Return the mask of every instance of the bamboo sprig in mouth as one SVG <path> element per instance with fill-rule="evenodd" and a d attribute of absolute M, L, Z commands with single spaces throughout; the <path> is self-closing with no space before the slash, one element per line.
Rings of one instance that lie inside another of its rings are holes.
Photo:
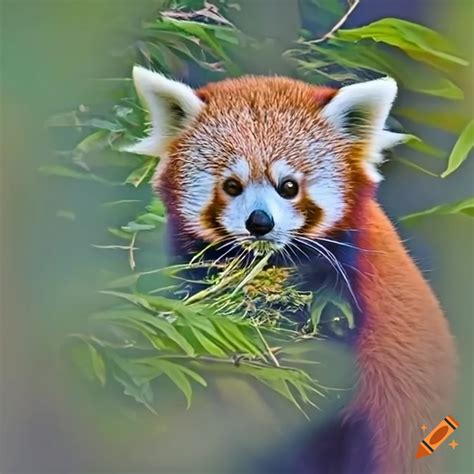
<path fill-rule="evenodd" d="M 253 241 L 247 246 L 243 255 L 234 259 L 230 259 L 222 273 L 218 275 L 217 280 L 207 288 L 188 297 L 184 303 L 191 304 L 196 303 L 205 299 L 212 295 L 220 292 L 231 287 L 237 282 L 230 295 L 231 297 L 236 295 L 244 286 L 250 282 L 265 268 L 273 254 L 273 252 L 266 247 L 265 253 L 261 253 L 263 249 L 261 241 Z M 248 265 L 243 265 L 245 258 L 249 253 L 254 253 L 252 260 Z M 200 252 L 199 256 L 202 258 L 204 253 Z M 250 272 L 246 272 L 250 267 Z M 193 259 L 192 262 L 198 261 Z M 213 265 L 211 261 L 210 267 Z"/>

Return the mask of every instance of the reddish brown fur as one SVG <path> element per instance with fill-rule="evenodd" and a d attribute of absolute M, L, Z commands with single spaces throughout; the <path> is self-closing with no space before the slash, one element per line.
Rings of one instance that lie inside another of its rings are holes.
<path fill-rule="evenodd" d="M 378 205 L 372 200 L 367 200 L 358 227 L 360 235 L 357 245 L 366 251 L 361 252 L 358 268 L 363 275 L 356 290 L 362 304 L 365 319 L 364 329 L 358 342 L 358 362 L 360 370 L 359 392 L 349 411 L 368 413 L 370 425 L 376 427 L 376 454 L 380 462 L 380 472 L 385 474 L 400 473 L 421 473 L 430 472 L 439 455 L 415 461 L 415 454 L 422 435 L 420 425 L 434 426 L 450 412 L 455 381 L 456 363 L 456 354 L 453 340 L 446 320 L 433 292 L 404 248 L 393 226 Z"/>

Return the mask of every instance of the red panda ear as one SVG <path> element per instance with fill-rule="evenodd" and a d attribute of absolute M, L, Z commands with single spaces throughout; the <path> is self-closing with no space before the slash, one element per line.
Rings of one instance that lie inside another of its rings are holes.
<path fill-rule="evenodd" d="M 133 80 L 138 94 L 142 99 L 150 114 L 151 128 L 149 135 L 137 143 L 125 148 L 124 151 L 140 154 L 156 156 L 164 152 L 169 141 L 175 136 L 195 118 L 203 108 L 204 104 L 192 88 L 180 82 L 171 80 L 160 74 L 135 65 L 133 69 Z"/>
<path fill-rule="evenodd" d="M 366 170 L 370 178 L 376 182 L 383 179 L 377 170 L 377 166 L 383 159 L 383 151 L 406 141 L 407 135 L 385 131 L 385 124 L 397 94 L 397 85 L 394 79 L 388 77 L 366 82 L 342 87 L 321 111 L 321 117 L 325 119 L 333 126 L 357 141 L 362 140 L 366 141 L 368 147 L 367 151 Z"/>

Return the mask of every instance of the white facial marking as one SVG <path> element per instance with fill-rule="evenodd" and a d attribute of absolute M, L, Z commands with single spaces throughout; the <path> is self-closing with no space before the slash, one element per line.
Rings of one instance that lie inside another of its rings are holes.
<path fill-rule="evenodd" d="M 200 218 L 203 211 L 209 204 L 211 201 L 215 184 L 215 178 L 211 172 L 197 171 L 192 174 L 192 178 L 187 182 L 183 183 L 187 192 L 183 198 L 180 210 L 185 217 L 189 226 L 198 229 L 200 224 Z"/>
<path fill-rule="evenodd" d="M 337 221 L 343 217 L 344 211 L 344 197 L 343 193 L 344 185 L 341 174 L 335 167 L 336 158 L 331 156 L 326 156 L 325 160 L 319 165 L 315 167 L 314 171 L 308 178 L 308 185 L 307 189 L 309 196 L 313 202 L 323 210 L 323 220 L 318 226 L 318 231 L 323 231 L 331 228 Z"/>

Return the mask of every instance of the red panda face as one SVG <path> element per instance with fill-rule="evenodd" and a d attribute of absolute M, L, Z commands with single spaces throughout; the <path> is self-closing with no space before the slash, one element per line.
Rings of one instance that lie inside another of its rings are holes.
<path fill-rule="evenodd" d="M 271 248 L 280 249 L 299 239 L 315 239 L 347 226 L 360 190 L 371 186 L 377 177 L 372 161 L 377 160 L 380 150 L 374 144 L 373 136 L 387 141 L 387 132 L 382 134 L 383 124 L 371 135 L 373 121 L 385 122 L 386 112 L 382 120 L 366 103 L 358 104 L 363 97 L 344 97 L 343 89 L 318 88 L 301 82 L 283 78 L 248 77 L 211 84 L 195 92 L 179 83 L 180 91 L 172 90 L 176 83 L 171 84 L 158 103 L 153 103 L 151 93 L 162 89 L 155 82 L 153 90 L 137 83 L 137 88 L 148 102 L 152 115 L 152 135 L 137 145 L 134 151 L 160 155 L 161 161 L 156 173 L 154 187 L 164 199 L 169 211 L 179 220 L 180 226 L 186 234 L 208 242 L 228 241 L 243 244 L 254 241 L 265 241 Z M 172 116 L 168 130 L 162 129 L 166 118 Z M 359 84 L 355 96 L 364 92 Z M 177 104 L 181 114 L 173 116 Z M 393 81 L 387 79 L 385 86 L 393 86 Z M 172 130 L 177 128 L 179 132 L 170 137 Z M 155 74 L 141 70 L 140 74 Z"/>
<path fill-rule="evenodd" d="M 209 241 L 232 235 L 238 241 L 261 239 L 279 247 L 289 243 L 296 234 L 312 237 L 332 229 L 344 216 L 351 178 L 345 163 L 346 154 L 350 151 L 350 144 L 326 125 L 318 117 L 318 106 L 314 97 L 308 95 L 306 104 L 296 102 L 290 95 L 295 86 L 288 80 L 278 102 L 274 100 L 275 89 L 269 86 L 262 90 L 249 87 L 232 92 L 239 99 L 226 101 L 220 96 L 209 94 L 205 108 L 198 121 L 170 147 L 170 152 L 157 176 L 156 186 L 159 193 L 164 176 L 172 177 L 176 194 L 173 204 L 190 231 L 197 236 Z"/>

